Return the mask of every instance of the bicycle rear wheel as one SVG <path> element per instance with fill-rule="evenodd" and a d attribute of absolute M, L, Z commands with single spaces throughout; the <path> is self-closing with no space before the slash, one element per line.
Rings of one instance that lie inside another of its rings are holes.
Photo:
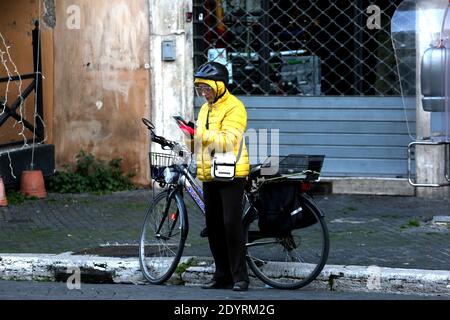
<path fill-rule="evenodd" d="M 322 270 L 328 258 L 329 246 L 329 239 L 328 230 L 322 212 L 307 195 L 302 195 L 302 207 L 305 212 L 308 211 L 313 214 L 314 223 L 306 228 L 293 230 L 288 234 L 284 236 L 273 236 L 269 234 L 264 234 L 259 231 L 257 215 L 250 219 L 244 222 L 247 244 L 247 262 L 250 268 L 257 277 L 266 284 L 272 287 L 280 289 L 297 289 L 306 286 L 316 278 Z"/>
<path fill-rule="evenodd" d="M 168 280 L 172 275 L 177 267 L 183 252 L 185 242 L 188 232 L 188 223 L 186 211 L 184 203 L 179 193 L 175 191 L 171 193 L 166 190 L 157 195 L 151 205 L 146 215 L 142 229 L 141 234 L 139 250 L 139 258 L 141 269 L 145 278 L 152 284 L 161 284 Z"/>

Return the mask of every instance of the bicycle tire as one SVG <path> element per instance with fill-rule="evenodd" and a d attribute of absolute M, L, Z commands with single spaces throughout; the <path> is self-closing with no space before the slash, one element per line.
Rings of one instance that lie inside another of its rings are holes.
<path fill-rule="evenodd" d="M 146 214 L 144 222 L 142 227 L 139 245 L 139 259 L 141 270 L 145 278 L 152 284 L 159 285 L 165 283 L 172 275 L 176 269 L 183 253 L 184 247 L 188 232 L 188 221 L 186 209 L 183 199 L 178 191 L 170 192 L 166 190 L 157 195 L 152 202 Z"/>
<path fill-rule="evenodd" d="M 288 289 L 292 290 L 301 288 L 312 282 L 320 273 L 325 265 L 328 258 L 329 248 L 329 235 L 327 226 L 322 212 L 308 195 L 301 195 L 303 210 L 310 210 L 317 219 L 316 223 L 303 229 L 297 229 L 293 230 L 287 235 L 283 237 L 260 234 L 258 226 L 258 217 L 256 213 L 252 218 L 244 219 L 244 228 L 246 237 L 247 257 L 247 263 L 254 275 L 267 285 L 274 288 L 281 289 Z M 288 256 L 290 260 L 296 259 L 300 261 L 286 261 Z M 247 214 L 251 215 L 251 211 Z M 282 261 L 284 256 L 285 261 Z"/>

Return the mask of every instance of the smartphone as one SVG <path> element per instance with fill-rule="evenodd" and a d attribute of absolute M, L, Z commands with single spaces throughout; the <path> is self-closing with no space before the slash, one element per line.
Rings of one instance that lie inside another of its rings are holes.
<path fill-rule="evenodd" d="M 173 120 L 174 118 L 177 122 L 181 122 L 183 124 L 187 125 L 187 126 L 192 128 L 195 129 L 195 125 L 192 121 L 188 122 L 182 117 L 179 115 L 175 115 L 177 116 L 173 116 Z"/>
<path fill-rule="evenodd" d="M 181 122 L 185 124 L 187 124 L 185 120 L 179 115 L 175 115 L 177 116 L 173 116 L 173 119 L 177 120 L 175 121 Z"/>

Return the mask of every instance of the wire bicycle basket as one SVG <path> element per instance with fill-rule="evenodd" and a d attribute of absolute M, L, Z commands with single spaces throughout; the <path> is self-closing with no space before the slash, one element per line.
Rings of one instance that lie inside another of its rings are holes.
<path fill-rule="evenodd" d="M 174 162 L 174 158 L 175 158 L 173 154 L 160 153 L 156 153 L 153 152 L 149 153 L 150 160 L 151 178 L 156 181 L 159 182 L 164 182 L 164 170 L 169 167 L 173 166 Z"/>

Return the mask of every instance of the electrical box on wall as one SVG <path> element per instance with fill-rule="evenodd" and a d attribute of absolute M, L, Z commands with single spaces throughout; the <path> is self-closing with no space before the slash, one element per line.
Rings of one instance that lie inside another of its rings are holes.
<path fill-rule="evenodd" d="M 175 61 L 176 59 L 176 48 L 175 41 L 173 40 L 165 40 L 163 41 L 162 42 L 162 60 L 165 61 Z"/>

